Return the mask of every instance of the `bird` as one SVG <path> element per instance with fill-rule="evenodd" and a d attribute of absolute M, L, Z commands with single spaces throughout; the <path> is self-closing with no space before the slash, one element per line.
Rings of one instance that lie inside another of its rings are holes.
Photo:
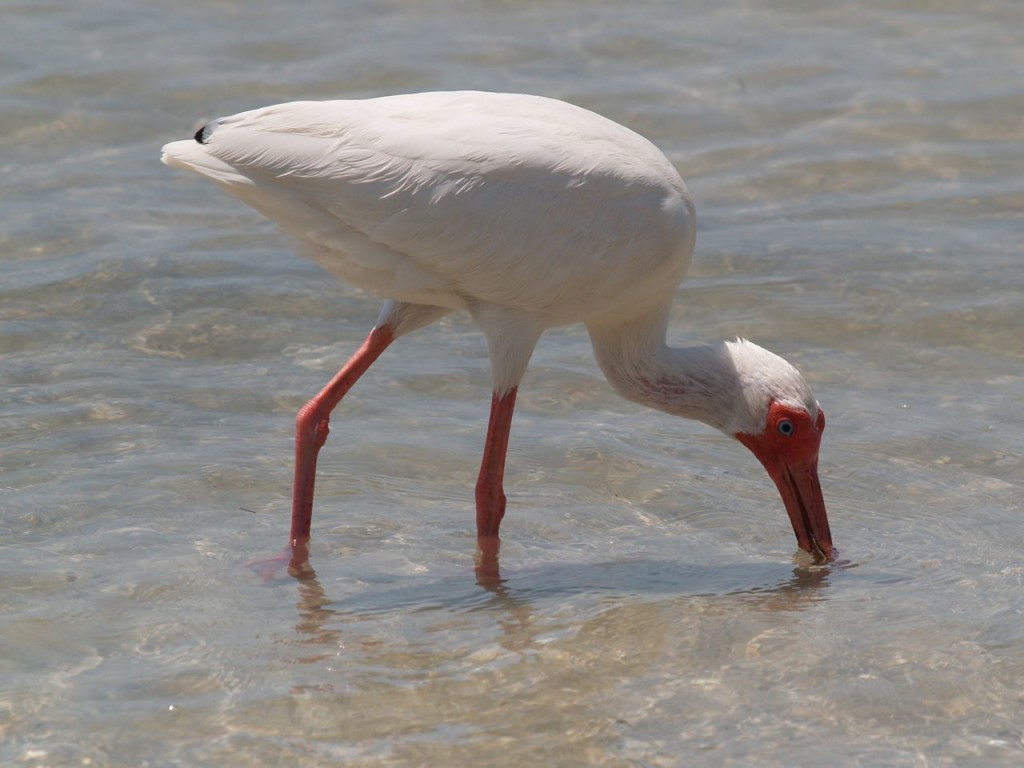
<path fill-rule="evenodd" d="M 651 141 L 617 122 L 562 100 L 535 95 L 473 91 L 448 91 L 326 101 L 293 101 L 207 121 L 192 138 L 165 144 L 161 159 L 166 165 L 198 173 L 257 210 L 293 239 L 297 252 L 353 286 L 385 299 L 376 322 L 350 360 L 296 416 L 295 465 L 289 545 L 294 563 L 308 557 L 317 457 L 328 436 L 331 411 L 392 342 L 455 311 L 466 311 L 487 340 L 492 387 L 490 413 L 475 492 L 477 540 L 481 550 L 497 554 L 505 509 L 504 470 L 516 395 L 539 336 L 548 328 L 583 323 L 597 363 L 612 388 L 627 400 L 713 427 L 747 447 L 765 468 L 781 496 L 799 547 L 820 564 L 836 556 L 817 468 L 825 415 L 801 373 L 783 358 L 743 338 L 678 348 L 667 344 L 669 312 L 693 257 L 696 238 L 696 205 L 675 166 Z"/>

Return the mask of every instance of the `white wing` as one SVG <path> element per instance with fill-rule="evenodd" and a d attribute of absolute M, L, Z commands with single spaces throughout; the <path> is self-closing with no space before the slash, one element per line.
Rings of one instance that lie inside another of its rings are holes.
<path fill-rule="evenodd" d="M 660 151 L 637 134 L 593 113 L 556 100 L 521 95 L 457 92 L 418 94 L 357 101 L 293 102 L 212 121 L 192 140 L 166 145 L 163 161 L 206 175 L 266 215 L 301 242 L 300 252 L 359 287 L 393 299 L 459 308 L 482 301 L 548 316 L 555 322 L 582 320 L 602 298 L 611 304 L 629 300 L 634 283 L 673 289 L 688 266 L 695 226 L 692 204 L 678 174 Z"/>

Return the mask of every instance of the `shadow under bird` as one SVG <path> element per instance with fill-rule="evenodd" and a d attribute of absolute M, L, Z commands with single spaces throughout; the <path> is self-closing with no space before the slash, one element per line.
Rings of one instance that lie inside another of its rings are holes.
<path fill-rule="evenodd" d="M 700 421 L 736 438 L 760 460 L 780 492 L 800 548 L 821 562 L 833 559 L 833 546 L 817 468 L 825 415 L 799 371 L 784 359 L 744 339 L 686 348 L 667 346 L 666 334 L 673 297 L 691 262 L 696 236 L 695 207 L 681 177 L 663 153 L 639 134 L 595 113 L 558 100 L 530 95 L 475 92 L 434 92 L 360 100 L 304 101 L 271 106 L 208 122 L 192 139 L 164 145 L 162 162 L 203 175 L 269 218 L 297 241 L 297 250 L 332 274 L 387 300 L 366 340 L 328 385 L 299 411 L 296 422 L 296 454 L 289 556 L 293 570 L 307 564 L 317 456 L 327 437 L 330 414 L 351 387 L 393 341 L 456 310 L 467 311 L 488 341 L 493 388 L 489 421 L 476 488 L 477 533 L 481 551 L 497 556 L 499 528 L 506 507 L 503 472 L 517 390 L 539 337 L 547 328 L 583 322 L 588 330 L 596 360 L 612 387 L 624 398 L 676 416 Z"/>

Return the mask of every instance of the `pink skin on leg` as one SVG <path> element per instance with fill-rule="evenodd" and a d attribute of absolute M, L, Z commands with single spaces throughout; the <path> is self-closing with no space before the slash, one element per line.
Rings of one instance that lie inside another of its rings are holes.
<path fill-rule="evenodd" d="M 480 551 L 476 569 L 479 576 L 498 577 L 498 553 L 500 546 L 499 532 L 500 524 L 505 512 L 506 498 L 503 489 L 503 476 L 513 413 L 518 388 L 513 388 L 503 395 L 493 394 L 488 430 L 476 490 L 478 544 Z"/>
<path fill-rule="evenodd" d="M 310 534 L 317 456 L 329 433 L 329 418 L 332 411 L 361 376 L 394 340 L 394 333 L 389 326 L 381 326 L 373 329 L 361 346 L 332 380 L 299 411 L 296 420 L 296 453 L 291 530 L 288 545 L 284 553 L 277 557 L 250 563 L 265 579 L 271 578 L 281 565 L 287 562 L 290 575 L 299 578 L 312 578 L 315 574 L 308 562 L 308 543 Z"/>
<path fill-rule="evenodd" d="M 296 420 L 296 452 L 290 544 L 294 547 L 299 543 L 308 542 L 310 534 L 317 456 L 328 435 L 330 414 L 355 383 L 395 338 L 390 328 L 384 326 L 373 329 L 359 349 L 325 388 L 299 410 Z"/>
<path fill-rule="evenodd" d="M 297 578 L 313 578 L 315 574 L 308 562 L 308 556 L 317 457 L 328 436 L 330 414 L 360 377 L 395 339 L 394 333 L 388 326 L 374 328 L 357 351 L 325 388 L 300 409 L 296 419 L 296 453 L 291 531 L 288 546 L 281 556 L 249 563 L 266 579 L 272 578 L 278 569 L 287 562 L 290 575 Z M 493 394 L 488 430 L 476 490 L 478 545 L 481 550 L 476 572 L 482 577 L 498 577 L 499 527 L 505 512 L 506 498 L 503 489 L 503 477 L 517 387 L 502 395 Z"/>

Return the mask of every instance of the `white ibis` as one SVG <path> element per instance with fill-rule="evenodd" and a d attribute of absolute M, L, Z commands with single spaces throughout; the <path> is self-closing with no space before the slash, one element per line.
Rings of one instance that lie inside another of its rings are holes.
<path fill-rule="evenodd" d="M 305 550 L 310 534 L 317 455 L 327 437 L 329 415 L 356 381 L 394 340 L 455 310 L 466 310 L 488 339 L 493 387 L 490 418 L 476 490 L 477 533 L 481 544 L 495 551 L 505 506 L 503 474 L 516 393 L 538 338 L 547 328 L 581 322 L 586 325 L 599 366 L 620 396 L 670 414 L 700 421 L 738 439 L 759 459 L 779 489 L 800 547 L 820 562 L 833 558 L 833 546 L 816 467 L 825 417 L 801 373 L 780 357 L 744 339 L 688 348 L 666 346 L 669 307 L 691 261 L 696 235 L 695 206 L 680 176 L 664 154 L 639 134 L 592 112 L 557 100 L 528 95 L 473 92 L 436 92 L 357 100 L 285 103 L 210 121 L 190 139 L 165 145 L 162 162 L 204 175 L 265 215 L 298 241 L 298 251 L 331 273 L 387 300 L 368 338 L 330 383 L 298 412 L 290 548 Z"/>

